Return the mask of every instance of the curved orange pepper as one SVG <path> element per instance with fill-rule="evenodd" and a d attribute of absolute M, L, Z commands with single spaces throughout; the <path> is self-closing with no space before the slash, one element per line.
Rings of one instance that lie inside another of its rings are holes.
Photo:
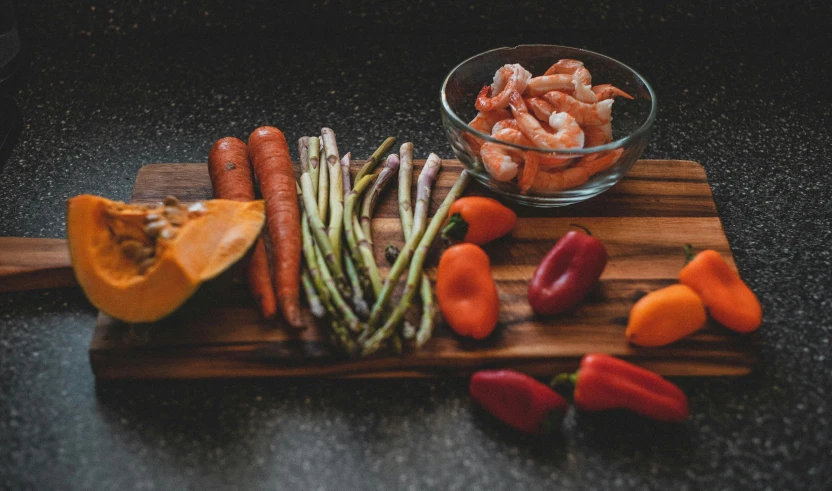
<path fill-rule="evenodd" d="M 476 244 L 483 245 L 508 233 L 514 228 L 517 218 L 516 213 L 495 199 L 479 196 L 459 198 L 454 202 L 449 210 L 449 220 L 442 233 L 443 237 Z"/>
<path fill-rule="evenodd" d="M 649 293 L 637 301 L 632 307 L 625 334 L 629 342 L 640 346 L 651 347 L 666 345 L 684 337 L 694 332 L 703 326 L 707 317 L 704 305 L 699 295 L 686 285 L 676 284 Z"/>
<path fill-rule="evenodd" d="M 726 327 L 738 332 L 747 333 L 756 330 L 762 322 L 762 308 L 756 296 L 742 280 L 737 273 L 722 257 L 719 253 L 713 250 L 704 250 L 695 256 L 679 273 L 679 281 L 691 288 L 699 294 L 712 317 Z"/>
<path fill-rule="evenodd" d="M 492 332 L 497 323 L 499 315 L 499 299 L 495 283 L 491 274 L 490 261 L 486 253 L 476 245 L 468 243 L 462 243 L 449 248 L 443 253 L 437 269 L 436 292 L 439 307 L 445 319 L 453 330 L 463 336 L 468 336 L 478 339 L 484 338 Z"/>

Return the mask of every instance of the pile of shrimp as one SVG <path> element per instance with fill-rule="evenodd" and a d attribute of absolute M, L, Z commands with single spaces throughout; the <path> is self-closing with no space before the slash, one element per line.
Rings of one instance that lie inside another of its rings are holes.
<path fill-rule="evenodd" d="M 501 141 L 544 149 L 578 149 L 599 146 L 612 141 L 611 118 L 614 97 L 634 98 L 622 90 L 609 84 L 592 85 L 590 72 L 581 61 L 563 58 L 551 66 L 542 76 L 534 77 L 519 64 L 508 64 L 497 70 L 492 84 L 484 86 L 476 99 L 475 108 L 480 112 L 468 125 Z M 483 140 L 466 133 L 465 138 L 491 176 L 496 180 L 506 182 L 515 179 L 521 191 L 557 191 L 576 187 L 586 182 L 595 174 L 613 165 L 623 153 L 622 149 L 590 154 L 579 158 L 557 157 L 550 154 L 526 151 Z"/>

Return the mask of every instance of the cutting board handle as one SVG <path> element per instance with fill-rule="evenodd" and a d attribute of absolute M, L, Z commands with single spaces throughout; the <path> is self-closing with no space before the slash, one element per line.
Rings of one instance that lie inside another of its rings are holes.
<path fill-rule="evenodd" d="M 0 237 L 0 292 L 20 291 L 77 286 L 71 263 L 66 239 L 6 237 Z"/>

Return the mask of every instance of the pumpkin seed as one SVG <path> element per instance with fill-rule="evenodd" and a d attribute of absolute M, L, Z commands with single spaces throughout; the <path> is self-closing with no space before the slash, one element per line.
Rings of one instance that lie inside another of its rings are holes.
<path fill-rule="evenodd" d="M 143 274 L 154 264 L 155 260 L 154 258 L 147 258 L 138 263 L 138 270 L 139 274 Z"/>
<path fill-rule="evenodd" d="M 136 259 L 140 258 L 141 250 L 143 249 L 143 245 L 139 241 L 130 239 L 124 241 L 120 244 L 120 248 L 123 254 L 127 257 L 131 259 Z"/>
<path fill-rule="evenodd" d="M 145 234 L 151 237 L 156 237 L 161 231 L 163 229 L 167 226 L 167 221 L 163 220 L 156 221 L 146 224 L 144 230 Z"/>
<path fill-rule="evenodd" d="M 176 197 L 170 195 L 163 197 L 163 201 L 162 203 L 166 206 L 179 206 L 180 202 L 179 201 Z"/>
<path fill-rule="evenodd" d="M 155 213 L 150 213 L 145 216 L 145 222 L 153 222 L 158 220 L 161 218 L 159 214 Z"/>
<path fill-rule="evenodd" d="M 167 227 L 160 232 L 159 237 L 163 239 L 169 240 L 175 237 L 176 233 L 174 229 L 170 227 Z"/>
<path fill-rule="evenodd" d="M 196 202 L 192 204 L 187 208 L 188 212 L 195 213 L 200 213 L 206 211 L 206 209 L 205 205 L 201 202 Z"/>
<path fill-rule="evenodd" d="M 145 246 L 140 250 L 139 254 L 138 259 L 142 259 L 149 258 L 153 257 L 155 254 L 155 248 L 152 246 Z"/>

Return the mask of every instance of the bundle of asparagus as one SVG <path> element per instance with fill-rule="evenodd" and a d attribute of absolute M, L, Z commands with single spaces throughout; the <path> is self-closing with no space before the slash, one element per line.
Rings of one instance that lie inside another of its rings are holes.
<path fill-rule="evenodd" d="M 441 161 L 434 153 L 430 155 L 417 180 L 416 204 L 411 208 L 411 188 L 413 169 L 413 143 L 402 144 L 399 154 L 382 158 L 393 146 L 395 138 L 387 138 L 363 165 L 352 184 L 350 177 L 351 154 L 339 156 L 335 133 L 330 128 L 322 128 L 320 137 L 302 137 L 299 141 L 301 172 L 298 189 L 302 207 L 302 233 L 304 265 L 301 280 L 313 315 L 328 322 L 333 344 L 350 356 L 365 356 L 385 350 L 400 353 L 408 346 L 418 348 L 426 343 L 433 333 L 435 309 L 430 281 L 422 272 L 426 256 L 453 203 L 463 192 L 470 179 L 466 170 L 462 173 L 433 217 L 428 223 L 428 209 L 432 187 L 438 175 Z M 372 215 L 378 197 L 397 174 L 398 178 L 398 195 L 399 211 L 405 244 L 399 253 L 387 277 L 383 281 L 374 257 L 372 243 Z M 421 298 L 422 310 L 418 328 L 404 321 L 405 316 L 418 292 Z M 391 304 L 393 293 L 406 269 L 408 273 L 403 294 L 396 304 Z M 385 164 L 375 173 L 382 159 Z"/>

